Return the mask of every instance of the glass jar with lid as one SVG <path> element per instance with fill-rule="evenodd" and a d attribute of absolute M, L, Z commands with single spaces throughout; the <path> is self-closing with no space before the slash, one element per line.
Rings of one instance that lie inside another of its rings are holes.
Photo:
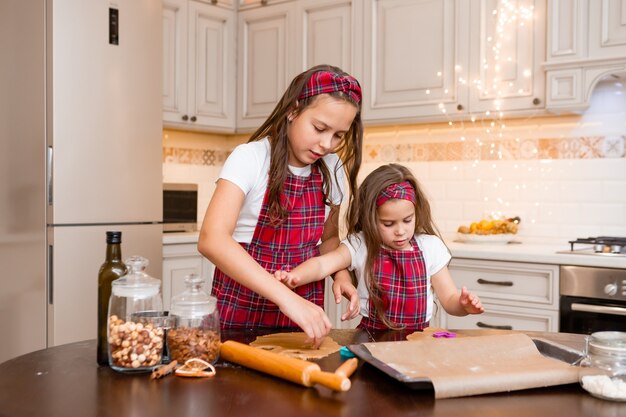
<path fill-rule="evenodd" d="M 626 401 L 626 332 L 612 331 L 593 332 L 587 339 L 586 354 L 581 364 L 579 381 L 582 387 L 592 395 L 599 398 L 616 401 Z"/>
<path fill-rule="evenodd" d="M 150 371 L 160 364 L 162 359 L 164 343 L 164 329 L 160 326 L 159 317 L 163 316 L 162 307 L 162 299 L 160 291 L 160 281 L 146 274 L 145 269 L 148 264 L 148 260 L 139 256 L 134 256 L 124 261 L 130 272 L 111 283 L 111 296 L 109 301 L 108 318 L 109 363 L 112 369 L 122 372 L 145 372 Z"/>
<path fill-rule="evenodd" d="M 190 274 L 185 279 L 186 290 L 180 294 L 174 296 L 171 301 L 170 314 L 174 319 L 173 327 L 167 331 L 167 342 L 170 358 L 181 363 L 193 358 L 198 358 L 214 364 L 217 360 L 220 346 L 220 322 L 216 298 L 210 295 L 202 289 L 204 280 L 196 274 Z"/>

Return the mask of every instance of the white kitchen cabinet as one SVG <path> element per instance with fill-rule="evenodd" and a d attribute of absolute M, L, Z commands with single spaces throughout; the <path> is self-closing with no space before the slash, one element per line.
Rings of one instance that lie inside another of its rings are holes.
<path fill-rule="evenodd" d="M 194 273 L 200 275 L 204 278 L 205 282 L 203 287 L 206 292 L 210 293 L 212 283 L 214 267 L 212 263 L 205 258 L 198 252 L 196 243 L 184 243 L 180 244 L 167 244 L 163 245 L 163 267 L 162 290 L 164 309 L 169 311 L 170 305 L 171 297 L 180 293 L 185 290 L 185 277 L 190 274 Z"/>
<path fill-rule="evenodd" d="M 467 87 L 459 82 L 458 72 L 467 69 L 469 45 L 468 28 L 469 2 L 461 0 L 367 0 L 364 12 L 364 23 L 363 82 L 364 90 L 363 117 L 366 121 L 384 123 L 390 121 L 414 121 L 418 119 L 432 119 L 445 118 L 440 103 L 448 113 L 463 110 L 467 99 Z"/>
<path fill-rule="evenodd" d="M 361 39 L 354 23 L 360 20 L 361 2 L 353 0 L 303 0 L 299 1 L 269 3 L 260 7 L 248 7 L 240 9 L 238 20 L 239 33 L 238 46 L 238 83 L 240 87 L 238 95 L 237 129 L 242 130 L 255 129 L 262 124 L 278 102 L 291 81 L 296 75 L 315 65 L 322 64 L 334 65 L 358 77 L 355 51 Z"/>
<path fill-rule="evenodd" d="M 362 18 L 363 2 L 356 0 L 302 0 L 297 2 L 296 16 L 298 21 L 296 37 L 297 43 L 302 48 L 296 48 L 295 55 L 297 66 L 297 72 L 301 72 L 315 65 L 326 64 L 337 66 L 343 70 L 360 79 L 360 66 L 355 52 L 358 51 L 360 56 L 362 39 L 360 35 L 362 30 Z"/>
<path fill-rule="evenodd" d="M 471 113 L 488 111 L 493 112 L 527 112 L 534 113 L 545 108 L 545 75 L 542 66 L 545 59 L 545 43 L 546 0 L 519 0 L 514 3 L 518 9 L 532 12 L 532 18 L 510 20 L 504 19 L 502 13 L 494 14 L 500 8 L 511 17 L 513 13 L 506 10 L 500 0 L 473 0 L 471 5 L 470 62 L 470 76 L 468 80 L 470 87 L 469 109 Z"/>
<path fill-rule="evenodd" d="M 479 296 L 485 308 L 485 314 L 459 317 L 446 314 L 442 307 L 438 305 L 439 325 L 448 328 L 466 329 L 485 328 L 543 331 L 558 331 L 559 275 L 558 265 L 492 261 L 454 258 L 449 265 L 450 272 L 457 287 L 465 286 L 472 292 Z"/>
<path fill-rule="evenodd" d="M 235 42 L 236 27 L 235 10 L 230 7 L 228 2 L 205 2 L 185 0 L 163 0 L 163 118 L 165 127 L 231 132 L 235 130 L 236 99 Z"/>
<path fill-rule="evenodd" d="M 341 321 L 341 315 L 346 311 L 349 304 L 349 301 L 343 297 L 340 304 L 336 304 L 332 288 L 333 281 L 330 277 L 325 280 L 325 294 L 324 309 L 334 329 L 355 329 L 361 320 L 361 315 L 359 315 L 354 319 L 346 321 Z"/>
<path fill-rule="evenodd" d="M 533 17 L 523 24 L 499 24 L 498 16 L 492 12 L 502 4 L 497 0 L 367 0 L 364 15 L 365 27 L 372 29 L 364 32 L 364 120 L 375 123 L 431 121 L 467 118 L 475 113 L 503 111 L 509 116 L 540 112 L 544 109 L 545 83 L 544 73 L 541 66 L 545 58 L 545 0 L 519 0 L 515 6 L 533 8 Z M 496 47 L 498 29 L 504 29 L 505 36 L 500 42 L 498 55 Z"/>
<path fill-rule="evenodd" d="M 626 0 L 548 0 L 547 55 L 545 66 L 546 72 L 546 106 L 548 110 L 558 113 L 567 112 L 582 112 L 589 106 L 592 92 L 597 83 L 613 75 L 626 72 L 626 25 L 625 20 Z"/>
<path fill-rule="evenodd" d="M 238 14 L 238 52 L 237 83 L 239 87 L 238 96 L 237 129 L 255 129 L 262 124 L 278 102 L 296 71 L 294 59 L 294 51 L 297 46 L 293 35 L 295 31 L 295 3 L 289 2 L 255 8 L 240 10 Z"/>
<path fill-rule="evenodd" d="M 592 0 L 589 6 L 589 58 L 622 58 L 626 57 L 626 0 Z"/>
<path fill-rule="evenodd" d="M 485 303 L 486 312 L 480 315 L 474 315 L 461 317 L 446 315 L 445 324 L 442 328 L 457 329 L 494 329 L 554 332 L 558 331 L 558 311 L 552 311 L 521 308 L 510 308 L 495 304 L 491 304 Z"/>
<path fill-rule="evenodd" d="M 247 9 L 260 7 L 274 4 L 279 3 L 290 2 L 295 0 L 238 0 L 238 5 L 239 10 L 243 10 Z"/>

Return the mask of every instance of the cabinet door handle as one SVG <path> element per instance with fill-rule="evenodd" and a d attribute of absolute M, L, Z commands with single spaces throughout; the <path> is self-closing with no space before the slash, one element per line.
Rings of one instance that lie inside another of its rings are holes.
<path fill-rule="evenodd" d="M 476 283 L 483 284 L 491 285 L 508 286 L 512 286 L 515 284 L 511 281 L 492 281 L 479 278 Z"/>
<path fill-rule="evenodd" d="M 183 121 L 187 121 L 188 119 L 188 115 L 183 115 L 182 118 Z"/>
<path fill-rule="evenodd" d="M 476 326 L 480 328 L 496 329 L 503 330 L 513 330 L 513 327 L 509 325 L 490 325 L 479 321 L 479 322 L 476 323 Z"/>
<path fill-rule="evenodd" d="M 196 116 L 192 116 L 190 119 L 191 122 L 196 122 L 197 119 Z"/>

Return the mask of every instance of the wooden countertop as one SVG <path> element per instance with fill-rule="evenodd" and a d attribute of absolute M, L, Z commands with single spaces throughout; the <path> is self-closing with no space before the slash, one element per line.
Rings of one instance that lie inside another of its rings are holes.
<path fill-rule="evenodd" d="M 334 393 L 323 387 L 307 388 L 228 363 L 218 363 L 217 375 L 210 379 L 192 379 L 169 376 L 160 380 L 150 380 L 148 374 L 121 374 L 96 365 L 95 340 L 90 340 L 37 351 L 0 364 L 0 415 L 8 417 L 28 417 L 33 416 L 58 417 L 155 416 L 181 417 L 188 416 L 224 416 L 233 417 L 254 415 L 275 417 L 290 416 L 304 417 L 309 416 L 434 416 L 527 416 L 562 415 L 570 417 L 626 415 L 626 404 L 599 400 L 589 395 L 577 384 L 488 395 L 440 400 L 434 400 L 432 392 L 412 390 L 363 361 L 352 377 L 352 388 L 346 393 Z M 334 330 L 330 335 L 339 343 L 344 345 L 375 341 L 405 340 L 401 331 L 371 334 L 358 330 Z M 543 337 L 579 350 L 584 344 L 584 336 L 541 333 Z M 222 340 L 252 341 L 260 332 L 247 331 L 224 334 Z M 338 352 L 317 362 L 325 370 L 334 370 L 343 361 Z"/>

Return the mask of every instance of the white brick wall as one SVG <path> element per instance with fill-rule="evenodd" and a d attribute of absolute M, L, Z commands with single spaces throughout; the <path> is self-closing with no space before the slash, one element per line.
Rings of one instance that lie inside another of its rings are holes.
<path fill-rule="evenodd" d="M 520 216 L 522 220 L 520 231 L 520 237 L 559 239 L 572 239 L 579 237 L 601 235 L 626 236 L 626 158 L 614 159 L 531 161 L 521 164 L 516 161 L 498 161 L 496 170 L 489 166 L 472 168 L 472 162 L 456 161 L 405 163 L 416 175 L 429 197 L 436 223 L 444 234 L 453 234 L 459 226 L 479 220 L 493 211 L 499 211 L 508 216 Z M 368 163 L 363 168 L 362 177 L 376 168 L 379 163 Z"/>

